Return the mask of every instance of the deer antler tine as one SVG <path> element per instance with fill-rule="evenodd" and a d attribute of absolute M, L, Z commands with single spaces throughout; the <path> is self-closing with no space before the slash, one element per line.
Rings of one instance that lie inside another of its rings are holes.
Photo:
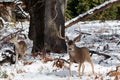
<path fill-rule="evenodd" d="M 81 30 L 79 26 L 79 30 L 74 30 L 77 32 L 81 33 Z"/>
<path fill-rule="evenodd" d="M 65 39 L 66 38 L 62 37 L 61 32 L 61 27 L 59 27 L 58 37 L 61 39 Z"/>
<path fill-rule="evenodd" d="M 80 41 L 82 35 L 80 27 L 79 28 L 79 32 L 78 30 L 74 30 L 80 33 L 79 34 L 74 40 L 74 42 L 76 42 Z"/>

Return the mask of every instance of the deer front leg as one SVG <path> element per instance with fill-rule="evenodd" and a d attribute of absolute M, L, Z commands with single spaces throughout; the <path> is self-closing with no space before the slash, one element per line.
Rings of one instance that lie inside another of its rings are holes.
<path fill-rule="evenodd" d="M 69 66 L 69 70 L 70 76 L 73 76 L 71 69 L 72 62 L 70 62 Z"/>
<path fill-rule="evenodd" d="M 85 66 L 83 62 L 82 67 L 82 76 L 84 73 Z"/>

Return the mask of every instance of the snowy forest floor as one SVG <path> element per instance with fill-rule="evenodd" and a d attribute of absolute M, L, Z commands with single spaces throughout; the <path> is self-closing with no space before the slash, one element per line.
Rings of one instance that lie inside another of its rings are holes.
<path fill-rule="evenodd" d="M 83 76 L 77 77 L 77 74 L 78 64 L 74 63 L 72 66 L 72 71 L 74 75 L 73 77 L 70 77 L 68 68 L 69 64 L 64 62 L 64 66 L 66 66 L 62 68 L 58 68 L 54 66 L 53 65 L 55 61 L 54 60 L 52 61 L 44 62 L 44 60 L 41 60 L 41 56 L 39 55 L 35 58 L 32 57 L 30 51 L 31 53 L 32 42 L 28 38 L 25 40 L 27 44 L 28 48 L 26 57 L 25 56 L 26 60 L 25 61 L 19 60 L 16 66 L 14 65 L 16 64 L 11 65 L 8 63 L 4 63 L 4 64 L 0 66 L 0 80 L 48 80 L 46 79 L 53 80 L 114 80 L 115 76 L 111 77 L 107 74 L 111 71 L 116 70 L 116 66 L 120 66 L 120 45 L 116 45 L 119 43 L 120 39 L 120 21 L 116 21 L 105 21 L 104 22 L 100 21 L 92 21 L 80 22 L 70 27 L 65 30 L 65 35 L 66 35 L 71 39 L 73 39 L 79 34 L 74 31 L 81 29 L 81 31 L 85 33 L 89 33 L 91 35 L 83 34 L 81 40 L 81 41 L 76 43 L 77 46 L 80 47 L 84 46 L 90 48 L 88 49 L 92 50 L 105 54 L 112 56 L 110 58 L 106 59 L 102 56 L 95 54 L 93 54 L 91 58 L 94 64 L 95 74 L 92 74 L 92 72 L 91 67 L 89 63 L 85 62 L 85 71 Z M 21 26 L 21 23 L 17 23 L 16 27 L 14 28 L 10 26 L 1 30 L 0 31 L 0 39 L 12 33 L 17 31 L 19 28 L 23 28 L 24 30 L 22 33 L 26 35 L 28 34 L 29 22 L 23 22 Z M 50 53 L 51 58 L 53 59 L 61 57 L 61 59 L 69 60 L 69 56 L 68 53 L 58 54 L 60 53 Z M 0 54 L 2 54 L 5 50 L 9 49 L 10 50 L 12 49 L 10 47 L 5 45 L 1 47 Z M 107 45 L 110 47 L 106 49 L 104 47 Z M 0 55 L 0 60 L 2 60 L 2 58 Z"/>

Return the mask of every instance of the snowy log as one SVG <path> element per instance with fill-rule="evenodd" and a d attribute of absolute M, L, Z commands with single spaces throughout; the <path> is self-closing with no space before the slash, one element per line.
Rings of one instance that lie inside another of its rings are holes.
<path fill-rule="evenodd" d="M 91 56 L 94 54 L 101 55 L 99 56 L 104 56 L 106 60 L 107 59 L 111 57 L 112 56 L 102 53 L 98 53 L 100 52 L 90 50 Z"/>

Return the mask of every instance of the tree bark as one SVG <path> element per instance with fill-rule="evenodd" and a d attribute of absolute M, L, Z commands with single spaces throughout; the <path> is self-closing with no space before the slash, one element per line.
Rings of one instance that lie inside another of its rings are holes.
<path fill-rule="evenodd" d="M 64 30 L 65 26 L 64 28 L 65 18 L 64 20 L 65 16 L 65 0 L 25 0 L 25 2 L 29 11 L 30 15 L 30 20 L 29 35 L 28 35 L 31 40 L 33 40 L 33 47 L 32 52 L 36 52 L 41 51 L 44 49 L 49 50 L 53 52 L 66 52 L 67 48 L 66 47 L 65 41 L 58 38 L 57 34 L 58 32 L 59 27 L 62 27 L 62 34 L 64 37 Z"/>
<path fill-rule="evenodd" d="M 45 32 L 44 30 L 45 38 L 44 36 L 45 43 L 45 47 L 48 48 L 54 52 L 59 52 L 63 51 L 62 52 L 66 51 L 66 45 L 64 40 L 59 39 L 57 33 L 58 35 L 59 27 L 62 27 L 62 36 L 64 36 L 64 32 L 65 26 L 64 28 L 65 18 L 65 0 L 46 0 L 46 4 L 44 5 L 46 5 L 45 10 Z"/>

